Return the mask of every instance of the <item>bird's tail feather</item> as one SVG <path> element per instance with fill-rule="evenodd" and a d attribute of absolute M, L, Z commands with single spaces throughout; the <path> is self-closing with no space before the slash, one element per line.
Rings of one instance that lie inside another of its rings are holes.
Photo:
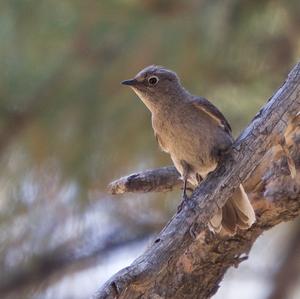
<path fill-rule="evenodd" d="M 213 216 L 209 222 L 209 228 L 215 232 L 227 235 L 232 235 L 236 233 L 237 228 L 244 229 L 248 229 L 254 223 L 256 219 L 254 210 L 244 189 L 242 185 L 240 186 L 230 199 L 226 203 L 223 208 L 218 210 L 216 214 Z"/>

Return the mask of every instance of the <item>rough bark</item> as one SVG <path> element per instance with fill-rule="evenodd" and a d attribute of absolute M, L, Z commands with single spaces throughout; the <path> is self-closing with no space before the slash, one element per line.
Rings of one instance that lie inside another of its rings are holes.
<path fill-rule="evenodd" d="M 139 173 L 132 174 L 128 176 L 123 177 L 109 184 L 108 188 L 108 192 L 112 194 L 122 194 L 128 192 L 160 192 L 171 191 L 175 187 L 182 185 L 182 181 L 180 179 L 180 175 L 174 166 L 170 166 L 153 170 L 149 170 Z"/>
<path fill-rule="evenodd" d="M 297 114 L 300 109 L 300 63 L 298 63 L 290 73 L 287 80 L 265 105 L 235 142 L 231 154 L 223 161 L 218 169 L 212 173 L 193 192 L 191 198 L 181 211 L 174 216 L 143 255 L 138 258 L 128 267 L 115 274 L 93 297 L 98 299 L 119 298 L 125 299 L 144 298 L 179 298 L 209 298 L 216 292 L 227 269 L 232 266 L 237 267 L 239 263 L 247 258 L 248 253 L 257 237 L 264 231 L 281 222 L 292 219 L 300 213 L 300 191 L 299 176 L 296 170 L 300 167 L 299 146 L 299 115 Z M 209 232 L 206 227 L 207 222 L 216 211 L 218 205 L 221 208 L 242 181 L 251 199 L 257 215 L 257 222 L 247 231 L 238 232 L 235 236 L 228 238 L 222 238 Z M 133 175 L 113 183 L 111 188 L 114 192 L 143 191 L 163 190 L 166 173 L 160 176 L 162 169 L 150 171 L 151 176 L 145 178 L 145 173 Z M 167 169 L 174 178 L 170 179 L 177 185 L 178 180 L 174 174 L 174 168 Z M 142 187 L 136 187 L 141 177 Z M 169 183 L 166 190 L 171 188 Z"/>

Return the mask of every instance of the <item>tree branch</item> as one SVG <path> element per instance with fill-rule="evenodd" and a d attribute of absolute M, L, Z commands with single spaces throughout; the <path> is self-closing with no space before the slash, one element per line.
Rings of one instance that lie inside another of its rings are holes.
<path fill-rule="evenodd" d="M 182 185 L 182 182 L 180 178 L 180 175 L 174 166 L 167 166 L 169 167 L 158 168 L 160 169 L 149 170 L 123 177 L 109 184 L 108 188 L 108 192 L 112 194 L 122 194 L 128 192 L 160 192 L 171 191 L 175 187 Z"/>
<path fill-rule="evenodd" d="M 88 267 L 97 260 L 99 260 L 113 250 L 123 245 L 127 245 L 134 242 L 143 240 L 147 237 L 144 235 L 133 234 L 130 239 L 129 237 L 124 240 L 117 236 L 118 232 L 104 240 L 101 240 L 95 247 L 85 239 L 81 242 L 77 240 L 72 240 L 68 243 L 43 253 L 31 257 L 23 264 L 21 263 L 12 270 L 11 271 L 7 271 L 0 281 L 0 293 L 2 299 L 9 298 L 21 298 L 24 296 L 24 292 L 38 288 L 40 292 L 56 282 L 68 273 L 73 273 Z M 89 239 L 93 239 L 91 235 Z M 69 243 L 73 245 L 71 247 Z"/>
<path fill-rule="evenodd" d="M 292 171 L 299 167 L 299 118 L 296 113 L 300 110 L 300 63 L 298 63 L 290 73 L 285 83 L 273 96 L 260 111 L 249 125 L 234 143 L 232 153 L 223 162 L 217 170 L 212 173 L 194 191 L 191 198 L 181 211 L 174 216 L 143 255 L 134 261 L 132 265 L 122 270 L 112 277 L 99 291 L 93 298 L 101 299 L 120 298 L 124 299 L 143 298 L 199 298 L 203 299 L 211 297 L 218 290 L 218 285 L 229 266 L 236 266 L 245 259 L 255 240 L 263 231 L 283 221 L 293 219 L 300 211 L 300 201 L 299 174 Z M 249 230 L 238 233 L 234 237 L 223 239 L 209 232 L 205 227 L 208 221 L 216 211 L 218 206 L 222 207 L 241 182 L 245 183 L 257 215 L 257 222 Z M 137 191 L 137 180 L 133 189 L 126 178 L 119 182 L 119 190 L 128 191 Z M 157 186 L 162 190 L 161 183 L 155 183 L 151 186 Z M 157 179 L 151 179 L 149 182 L 161 182 Z M 148 191 L 147 186 L 139 189 Z M 143 177 L 140 173 L 135 179 Z M 153 172 L 158 174 L 160 170 Z M 143 182 L 148 181 L 144 177 Z"/>

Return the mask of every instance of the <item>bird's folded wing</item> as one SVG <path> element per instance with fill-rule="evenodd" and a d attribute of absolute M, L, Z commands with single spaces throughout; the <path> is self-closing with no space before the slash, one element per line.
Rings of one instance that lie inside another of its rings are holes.
<path fill-rule="evenodd" d="M 224 129 L 228 134 L 231 134 L 231 127 L 230 125 L 222 113 L 211 103 L 206 99 L 201 97 L 195 97 L 192 103 L 196 108 L 204 112 L 218 123 L 218 125 Z"/>

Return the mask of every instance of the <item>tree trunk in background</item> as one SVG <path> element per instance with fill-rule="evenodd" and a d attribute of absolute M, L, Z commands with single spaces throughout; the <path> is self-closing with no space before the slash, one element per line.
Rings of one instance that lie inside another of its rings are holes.
<path fill-rule="evenodd" d="M 284 259 L 276 274 L 274 275 L 273 284 L 274 284 L 273 289 L 271 293 L 267 299 L 284 299 L 289 298 L 289 296 L 295 288 L 299 280 L 300 274 L 300 223 L 298 220 L 297 227 L 294 229 L 292 239 L 289 243 L 289 247 L 285 253 L 286 254 Z"/>

